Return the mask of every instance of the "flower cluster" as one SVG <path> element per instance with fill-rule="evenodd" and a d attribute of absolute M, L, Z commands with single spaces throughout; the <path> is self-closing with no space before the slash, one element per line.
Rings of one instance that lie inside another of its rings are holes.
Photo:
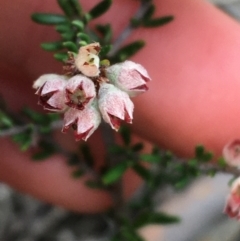
<path fill-rule="evenodd" d="M 62 131 L 66 132 L 70 126 L 75 130 L 75 136 L 76 140 L 87 140 L 92 133 L 97 129 L 101 121 L 101 116 L 113 129 L 118 130 L 122 119 L 128 123 L 132 123 L 134 106 L 130 98 L 144 92 L 148 89 L 146 84 L 150 79 L 148 73 L 142 66 L 131 61 L 126 61 L 122 63 L 110 66 L 105 64 L 101 64 L 100 60 L 98 55 L 101 49 L 99 43 L 93 43 L 88 45 L 81 47 L 77 56 L 69 62 L 67 67 L 68 75 L 47 74 L 40 77 L 33 83 L 33 88 L 37 89 L 36 93 L 39 97 L 39 103 L 47 110 L 57 112 L 64 112 L 64 121 Z M 105 63 L 109 61 L 101 61 Z"/>
<path fill-rule="evenodd" d="M 224 211 L 228 216 L 232 218 L 237 218 L 235 219 L 240 220 L 240 177 L 236 178 L 238 179 L 235 179 L 231 186 L 230 194 L 228 196 Z M 223 149 L 223 155 L 224 159 L 229 166 L 240 168 L 240 141 L 239 139 L 235 139 L 227 144 Z"/>

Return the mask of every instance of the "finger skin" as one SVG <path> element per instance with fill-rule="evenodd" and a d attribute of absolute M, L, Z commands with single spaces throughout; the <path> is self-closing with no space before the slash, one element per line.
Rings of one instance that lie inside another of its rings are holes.
<path fill-rule="evenodd" d="M 165 148 L 171 149 L 182 156 L 191 156 L 195 145 L 202 143 L 219 155 L 223 146 L 229 139 L 236 138 L 236 133 L 239 133 L 240 102 L 239 87 L 239 52 L 240 30 L 238 24 L 204 1 L 198 0 L 170 0 L 166 1 L 155 1 L 158 7 L 156 15 L 173 14 L 175 18 L 173 22 L 161 28 L 136 30 L 128 41 L 139 39 L 144 39 L 147 43 L 146 47 L 135 56 L 133 60 L 145 66 L 153 80 L 149 85 L 151 91 L 135 99 L 135 108 L 133 130 L 142 136 Z M 4 1 L 0 10 L 0 23 L 1 29 L 0 46 L 0 71 L 1 75 L 0 90 L 12 109 L 18 110 L 24 103 L 36 108 L 36 98 L 31 91 L 31 84 L 40 74 L 53 72 L 61 74 L 61 66 L 53 60 L 50 54 L 43 51 L 38 47 L 40 42 L 55 40 L 57 36 L 49 27 L 39 26 L 29 21 L 29 15 L 35 11 L 59 11 L 56 4 L 45 1 L 35 1 L 23 0 L 19 6 Z M 74 180 L 70 178 L 70 171 L 61 156 L 55 156 L 44 163 L 31 163 L 29 153 L 20 153 L 17 147 L 8 140 L 0 140 L 1 155 L 0 160 L 0 178 L 14 187 L 51 203 L 63 206 L 76 211 L 94 212 L 106 209 L 110 203 L 110 198 L 108 194 L 97 191 L 90 190 L 84 186 L 83 180 Z M 134 11 L 138 1 L 115 1 L 112 11 L 98 21 L 112 21 L 120 10 L 126 17 L 121 16 L 124 21 L 118 21 L 114 22 L 116 36 Z M 129 174 L 126 183 L 131 191 L 137 186 L 138 181 Z M 101 142 L 96 133 L 92 138 L 95 147 Z M 96 155 L 103 150 L 95 150 Z M 105 161 L 103 157 L 98 162 Z"/>

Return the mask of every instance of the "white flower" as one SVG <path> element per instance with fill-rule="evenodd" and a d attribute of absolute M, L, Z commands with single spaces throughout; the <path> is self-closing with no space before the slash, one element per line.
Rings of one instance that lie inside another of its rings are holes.
<path fill-rule="evenodd" d="M 224 213 L 226 213 L 229 217 L 238 219 L 239 221 L 240 217 L 240 178 L 237 178 L 232 184 L 230 193 L 227 199 L 227 201 L 224 209 Z"/>
<path fill-rule="evenodd" d="M 117 88 L 113 85 L 111 84 L 103 83 L 100 87 L 98 95 L 99 97 L 99 108 L 103 118 L 106 122 L 110 124 L 113 129 L 118 130 L 120 126 L 120 120 L 124 120 L 128 123 L 132 123 L 134 106 L 128 95 L 124 92 Z"/>
<path fill-rule="evenodd" d="M 87 106 L 84 110 L 79 110 L 71 108 L 64 114 L 64 122 L 62 132 L 66 132 L 71 125 L 74 130 L 75 130 L 75 137 L 76 141 L 82 140 L 81 139 L 86 141 L 98 127 L 101 121 L 101 117 L 99 112 L 96 106 L 96 99 L 92 104 Z"/>
<path fill-rule="evenodd" d="M 65 85 L 67 80 L 68 79 L 64 76 L 53 74 L 47 74 L 40 77 L 34 82 L 33 86 L 34 88 L 38 88 L 36 92 L 37 95 L 39 95 L 39 101 L 38 103 L 43 106 L 45 110 L 56 111 L 61 111 L 66 107 L 65 104 L 65 97 L 64 99 L 65 93 Z"/>
<path fill-rule="evenodd" d="M 68 81 L 65 88 L 66 88 L 66 100 L 65 104 L 69 106 L 70 107 L 75 108 L 80 110 L 84 109 L 84 106 L 89 103 L 95 98 L 96 94 L 96 92 L 94 84 L 92 80 L 82 75 L 76 75 L 68 80 Z"/>
<path fill-rule="evenodd" d="M 79 51 L 79 52 L 75 59 L 75 64 L 78 70 L 81 71 L 82 74 L 89 77 L 93 77 L 98 76 L 100 72 L 99 70 L 100 60 L 98 56 L 98 54 L 100 51 L 100 44 L 98 43 L 93 43 L 88 45 L 87 45 L 80 48 Z"/>
<path fill-rule="evenodd" d="M 236 139 L 230 142 L 226 145 L 224 146 L 223 151 L 223 156 L 225 160 L 228 165 L 233 166 L 240 167 L 240 139 Z"/>
<path fill-rule="evenodd" d="M 139 64 L 135 63 L 131 61 L 125 61 L 125 62 L 113 65 L 107 68 L 106 69 L 106 74 L 109 80 L 116 86 L 122 90 L 128 93 L 132 97 L 144 92 L 149 89 L 145 83 L 151 80 L 145 68 Z"/>

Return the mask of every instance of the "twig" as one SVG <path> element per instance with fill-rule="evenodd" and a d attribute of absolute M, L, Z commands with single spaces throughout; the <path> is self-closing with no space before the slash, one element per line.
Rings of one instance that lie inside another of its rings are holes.
<path fill-rule="evenodd" d="M 113 57 L 117 52 L 121 46 L 124 41 L 128 38 L 134 29 L 133 25 L 130 23 L 120 34 L 112 46 L 112 48 L 108 55 L 108 57 Z M 151 5 L 152 4 L 151 1 L 141 1 L 141 3 L 140 7 L 136 13 L 133 17 L 134 19 L 139 20 L 142 18 Z"/>

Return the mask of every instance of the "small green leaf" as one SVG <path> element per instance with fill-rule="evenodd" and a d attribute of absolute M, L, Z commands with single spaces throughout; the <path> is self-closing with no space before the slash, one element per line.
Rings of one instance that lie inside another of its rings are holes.
<path fill-rule="evenodd" d="M 173 16 L 167 16 L 163 17 L 152 19 L 147 20 L 143 22 L 143 26 L 146 27 L 158 27 L 166 24 L 172 21 L 173 20 Z"/>
<path fill-rule="evenodd" d="M 113 59 L 117 62 L 121 62 L 129 58 L 139 51 L 139 50 L 143 48 L 145 44 L 144 41 L 140 40 L 133 42 L 125 46 L 118 51 L 115 56 L 117 56 Z"/>
<path fill-rule="evenodd" d="M 90 10 L 88 14 L 91 16 L 91 19 L 97 18 L 98 17 L 105 13 L 110 7 L 112 3 L 112 0 L 103 0 Z"/>
<path fill-rule="evenodd" d="M 79 37 L 81 41 L 85 41 L 86 43 L 90 43 L 91 41 L 88 35 L 84 33 L 78 33 L 77 35 L 78 39 Z"/>
<path fill-rule="evenodd" d="M 42 140 L 39 144 L 39 146 L 41 150 L 36 153 L 32 156 L 32 159 L 35 161 L 41 161 L 48 158 L 53 155 L 56 151 L 55 147 L 52 143 L 43 141 Z"/>
<path fill-rule="evenodd" d="M 107 56 L 107 55 L 112 48 L 112 45 L 104 45 L 101 49 L 100 53 L 99 54 L 101 58 L 106 58 Z"/>
<path fill-rule="evenodd" d="M 65 41 L 67 42 L 63 42 L 63 46 L 65 47 L 70 51 L 76 53 L 78 52 L 78 49 L 75 43 L 70 41 Z"/>
<path fill-rule="evenodd" d="M 78 20 L 74 20 L 73 22 L 72 20 L 72 25 L 76 27 L 78 27 L 76 28 L 80 31 L 83 31 L 84 27 L 84 23 L 82 21 Z"/>
<path fill-rule="evenodd" d="M 93 167 L 94 163 L 94 159 L 90 149 L 89 145 L 85 143 L 83 143 L 80 147 L 81 152 L 83 156 L 84 160 L 87 164 L 89 167 Z"/>
<path fill-rule="evenodd" d="M 45 125 L 50 123 L 50 119 L 48 115 L 47 114 L 43 114 L 35 111 L 27 107 L 25 107 L 24 109 L 23 107 L 22 113 L 35 123 L 38 124 L 43 124 Z"/>
<path fill-rule="evenodd" d="M 149 184 L 152 184 L 152 176 L 149 170 L 142 165 L 138 163 L 136 165 L 135 163 L 132 167 L 133 170 Z"/>
<path fill-rule="evenodd" d="M 102 177 L 102 181 L 105 185 L 109 185 L 114 183 L 120 179 L 123 175 L 126 170 L 127 170 L 128 166 L 125 162 L 122 162 L 118 164 L 106 172 Z"/>
<path fill-rule="evenodd" d="M 71 176 L 74 178 L 79 178 L 83 176 L 84 175 L 84 171 L 83 171 L 79 169 L 74 171 L 71 173 Z"/>
<path fill-rule="evenodd" d="M 213 155 L 214 156 L 212 152 L 208 152 L 204 153 L 204 154 L 202 158 L 203 161 L 207 162 L 213 159 Z"/>
<path fill-rule="evenodd" d="M 63 15 L 57 14 L 39 13 L 36 13 L 31 16 L 33 21 L 40 24 L 51 25 L 55 25 L 65 23 L 67 22 L 67 18 Z"/>
<path fill-rule="evenodd" d="M 155 11 L 155 6 L 152 4 L 151 4 L 145 13 L 142 19 L 145 21 L 150 19 L 153 15 Z"/>
<path fill-rule="evenodd" d="M 69 32 L 73 31 L 71 29 L 71 25 L 68 23 L 64 23 L 66 24 L 59 24 L 55 26 L 55 30 L 60 33 Z"/>
<path fill-rule="evenodd" d="M 112 154 L 119 154 L 120 155 L 124 153 L 125 152 L 125 148 L 119 145 L 118 145 L 114 144 L 116 145 L 111 145 L 108 149 L 108 151 Z"/>
<path fill-rule="evenodd" d="M 121 126 L 121 127 L 119 131 L 120 134 L 122 139 L 125 146 L 129 146 L 131 142 L 131 132 L 129 126 L 125 125 Z"/>
<path fill-rule="evenodd" d="M 68 54 L 65 52 L 62 52 L 54 54 L 54 58 L 59 61 L 65 62 L 68 58 Z"/>
<path fill-rule="evenodd" d="M 166 225 L 178 223 L 180 220 L 178 217 L 170 215 L 160 212 L 153 212 L 149 211 L 141 214 L 137 217 L 135 223 L 134 221 L 134 226 L 135 228 L 139 228 L 149 224 L 155 224 Z"/>
<path fill-rule="evenodd" d="M 142 23 L 143 22 L 139 19 L 133 18 L 131 19 L 130 20 L 131 25 L 134 29 L 135 28 L 139 27 Z"/>
<path fill-rule="evenodd" d="M 46 42 L 41 44 L 41 46 L 44 50 L 49 51 L 55 51 L 63 49 L 63 46 L 61 41 L 58 41 L 54 42 Z"/>
<path fill-rule="evenodd" d="M 144 147 L 143 143 L 139 142 L 140 143 L 137 143 L 133 145 L 132 145 L 131 149 L 133 150 L 131 151 L 137 152 L 141 151 Z"/>
<path fill-rule="evenodd" d="M 66 41 L 72 41 L 70 40 L 74 39 L 75 35 L 75 33 L 71 31 L 72 32 L 65 32 L 61 33 L 61 37 Z"/>
<path fill-rule="evenodd" d="M 205 150 L 204 146 L 200 145 L 199 145 L 195 147 L 195 157 L 199 158 L 200 160 L 204 154 Z"/>
<path fill-rule="evenodd" d="M 161 160 L 160 156 L 158 156 L 150 154 L 143 154 L 140 156 L 140 160 L 147 162 L 154 163 L 159 163 Z"/>
<path fill-rule="evenodd" d="M 72 6 L 72 7 L 75 11 L 78 16 L 81 16 L 82 14 L 82 8 L 79 2 L 79 0 L 69 0 Z"/>
<path fill-rule="evenodd" d="M 16 134 L 12 136 L 13 141 L 14 141 L 20 145 L 20 149 L 23 151 L 26 151 L 30 146 L 32 142 L 32 137 L 33 129 L 31 125 L 28 129 L 23 132 Z"/>
<path fill-rule="evenodd" d="M 222 157 L 221 156 L 218 160 L 218 164 L 221 168 L 225 168 L 227 165 L 227 164 L 224 158 Z"/>
<path fill-rule="evenodd" d="M 1 111 L 0 112 L 0 127 L 4 127 L 9 128 L 13 126 L 14 124 L 12 119 L 5 113 Z"/>
<path fill-rule="evenodd" d="M 75 15 L 75 11 L 72 6 L 70 1 L 68 0 L 57 0 L 57 1 L 59 5 L 66 15 L 66 16 L 71 17 L 73 17 Z"/>
<path fill-rule="evenodd" d="M 112 38 L 112 32 L 111 25 L 109 24 L 105 24 L 107 25 L 96 25 L 96 29 L 99 31 L 102 36 L 103 37 L 102 42 L 106 44 L 110 43 Z"/>

